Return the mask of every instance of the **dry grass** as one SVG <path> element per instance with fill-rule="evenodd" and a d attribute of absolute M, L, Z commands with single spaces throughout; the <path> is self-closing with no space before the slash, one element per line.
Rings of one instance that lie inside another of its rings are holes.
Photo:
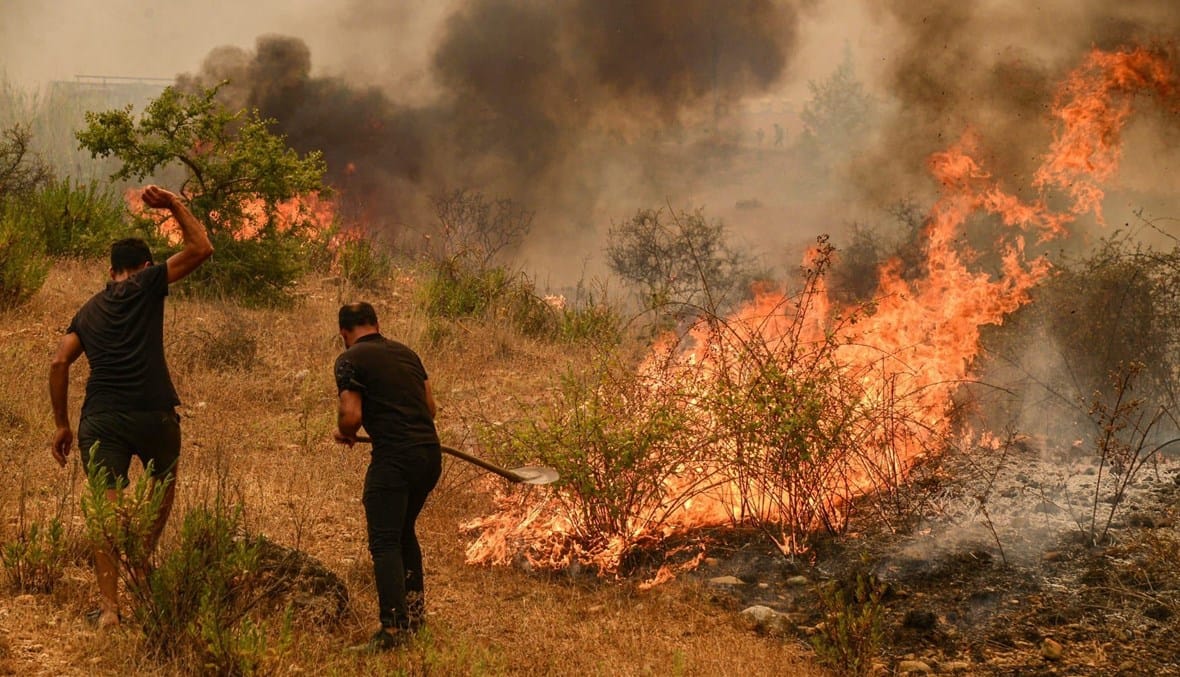
<path fill-rule="evenodd" d="M 596 675 L 683 674 L 819 674 L 800 645 L 753 634 L 710 601 L 708 591 L 683 581 L 640 592 L 632 582 L 548 580 L 516 570 L 466 566 L 459 524 L 489 509 L 491 480 L 448 458 L 443 477 L 419 524 L 427 564 L 428 630 L 407 651 L 370 658 L 343 650 L 372 631 L 376 599 L 365 542 L 360 490 L 367 459 L 364 449 L 347 450 L 330 442 L 335 400 L 330 364 L 341 348 L 334 324 L 336 307 L 353 293 L 309 279 L 301 290 L 304 300 L 294 311 L 241 310 L 223 304 L 176 298 L 169 300 L 166 333 L 174 380 L 181 395 L 184 437 L 177 508 L 162 547 L 168 548 L 183 512 L 226 491 L 245 505 L 247 526 L 278 542 L 302 548 L 344 578 L 352 596 L 352 614 L 340 628 L 295 627 L 292 644 L 267 658 L 275 674 L 563 674 Z M 49 358 L 72 312 L 103 283 L 103 265 L 59 262 L 42 290 L 28 305 L 0 316 L 0 455 L 11 478 L 0 489 L 0 540 L 13 538 L 22 506 L 28 519 L 47 519 L 60 514 L 75 537 L 82 532 L 78 500 L 83 478 L 75 459 L 68 470 L 59 470 L 47 451 L 52 425 L 46 381 Z M 465 422 L 476 415 L 493 417 L 512 400 L 526 400 L 555 385 L 558 372 L 579 361 L 575 350 L 530 342 L 501 325 L 456 325 L 438 347 L 426 347 L 427 321 L 413 306 L 413 278 L 406 276 L 390 291 L 374 297 L 385 333 L 420 349 L 441 405 L 440 426 L 445 441 L 459 446 L 471 440 Z M 79 556 L 51 595 L 0 594 L 0 674 L 189 674 L 191 667 L 156 663 L 147 657 L 140 634 L 128 628 L 98 636 L 81 618 L 98 600 L 88 562 Z M 76 423 L 87 370 L 84 359 L 72 371 L 72 417 Z"/>

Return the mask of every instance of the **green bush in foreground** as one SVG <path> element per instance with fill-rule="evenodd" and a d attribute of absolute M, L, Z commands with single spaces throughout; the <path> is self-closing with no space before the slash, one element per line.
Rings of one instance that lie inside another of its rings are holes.
<path fill-rule="evenodd" d="M 882 600 L 886 586 L 871 575 L 860 574 L 852 581 L 845 583 L 830 583 L 820 588 L 819 595 L 827 615 L 821 631 L 813 637 L 812 643 L 819 661 L 842 675 L 857 677 L 872 674 L 874 661 L 884 641 L 882 623 L 884 608 Z"/>
<path fill-rule="evenodd" d="M 144 549 L 145 540 L 161 508 L 166 482 L 153 481 L 146 471 L 132 487 L 122 488 L 112 500 L 108 495 L 105 470 L 90 467 L 88 489 L 83 498 L 83 510 L 92 541 L 114 554 L 133 604 L 133 617 L 142 629 L 156 657 L 195 665 L 201 674 L 252 675 L 262 671 L 271 652 L 270 633 L 265 622 L 250 615 L 262 593 L 257 583 L 262 538 L 244 534 L 241 508 L 225 505 L 218 497 L 214 505 L 194 508 L 185 515 L 177 544 L 158 555 L 155 569 L 149 566 L 150 555 Z M 281 646 L 289 640 L 289 624 L 285 622 L 278 639 Z"/>

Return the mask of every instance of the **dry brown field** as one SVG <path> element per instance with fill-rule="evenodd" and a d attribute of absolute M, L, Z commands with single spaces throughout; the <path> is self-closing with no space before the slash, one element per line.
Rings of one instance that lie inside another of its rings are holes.
<path fill-rule="evenodd" d="M 346 650 L 367 638 L 375 626 L 376 605 L 359 498 L 367 453 L 332 443 L 335 397 L 330 365 L 341 347 L 334 316 L 340 302 L 365 298 L 377 305 L 384 333 L 420 350 L 440 403 L 439 428 L 445 443 L 460 447 L 474 443 L 470 421 L 511 413 L 556 384 L 560 372 L 579 363 L 578 349 L 530 341 L 495 323 L 458 323 L 434 346 L 426 346 L 427 320 L 414 305 L 414 275 L 407 271 L 384 293 L 358 293 L 332 280 L 309 278 L 300 285 L 298 305 L 286 310 L 247 310 L 228 304 L 173 296 L 166 307 L 166 350 L 182 404 L 183 443 L 177 503 L 161 548 L 173 547 L 184 512 L 221 494 L 244 506 L 245 527 L 276 542 L 307 552 L 345 580 L 351 597 L 347 620 L 333 628 L 295 623 L 288 645 L 268 652 L 263 671 L 273 674 L 603 675 L 818 675 L 802 642 L 757 635 L 712 601 L 703 583 L 683 579 L 641 591 L 635 581 L 544 577 L 517 569 L 476 567 L 464 563 L 468 539 L 459 524 L 489 511 L 497 480 L 447 457 L 443 476 L 418 525 L 426 559 L 428 628 L 405 650 L 369 656 Z M 47 445 L 53 431 L 47 384 L 48 363 L 58 339 L 76 308 L 105 283 L 102 263 L 57 262 L 42 290 L 27 305 L 0 315 L 0 453 L 8 477 L 0 486 L 0 540 L 15 539 L 21 524 L 61 516 L 71 537 L 81 544 L 84 526 L 79 503 L 85 480 L 75 452 L 65 470 L 54 464 Z M 98 603 L 94 577 L 82 548 L 49 594 L 0 593 L 0 673 L 30 675 L 148 675 L 197 673 L 199 666 L 160 662 L 150 657 L 141 632 L 131 623 L 105 633 L 90 628 L 83 616 Z M 76 428 L 87 371 L 84 357 L 71 372 L 71 417 Z"/>

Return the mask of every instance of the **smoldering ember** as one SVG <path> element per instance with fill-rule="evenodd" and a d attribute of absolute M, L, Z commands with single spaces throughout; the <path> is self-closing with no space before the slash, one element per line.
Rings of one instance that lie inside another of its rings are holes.
<path fill-rule="evenodd" d="M 50 8 L 18 0 L 0 10 L 0 398 L 0 450 L 15 476 L 0 495 L 0 674 L 842 674 L 1180 675 L 1180 408 L 1180 211 L 1174 167 L 1180 154 L 1180 9 L 1167 2 L 818 2 L 810 0 L 332 1 L 178 8 L 121 0 L 103 8 L 72 0 Z M 184 429 L 175 475 L 154 479 L 137 461 L 123 486 L 111 458 L 157 454 L 95 433 L 98 402 L 142 402 L 101 395 L 103 383 L 147 384 L 90 343 L 81 308 L 147 289 L 111 252 L 122 238 L 137 238 L 169 273 L 159 332 L 179 403 L 160 410 Z M 390 406 L 383 376 L 354 363 L 358 326 L 410 347 L 406 399 Z M 192 215 L 208 235 L 213 258 L 191 267 Z M 426 447 L 443 459 L 437 484 L 413 470 Z M 378 505 L 383 473 L 407 506 Z M 423 425 L 436 429 L 442 451 L 420 441 Z"/>

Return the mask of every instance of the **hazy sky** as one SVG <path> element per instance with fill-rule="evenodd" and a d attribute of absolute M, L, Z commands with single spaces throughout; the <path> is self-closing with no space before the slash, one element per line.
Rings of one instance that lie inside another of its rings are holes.
<path fill-rule="evenodd" d="M 215 47 L 229 45 L 250 49 L 261 34 L 282 34 L 300 37 L 310 46 L 316 72 L 337 74 L 346 68 L 363 66 L 372 80 L 389 75 L 394 64 L 401 73 L 422 69 L 429 54 L 428 41 L 450 3 L 445 0 L 407 0 L 384 4 L 381 18 L 370 17 L 358 0 L 342 0 L 333 3 L 320 0 L 205 0 L 197 3 L 186 0 L 53 0 L 0 0 L 0 73 L 23 88 L 38 88 L 53 80 L 71 79 L 77 75 L 106 75 L 173 78 L 178 74 L 197 70 L 203 58 Z M 373 54 L 372 45 L 378 41 L 377 28 L 395 21 L 405 29 L 394 45 L 386 34 L 380 35 L 381 55 Z"/>
<path fill-rule="evenodd" d="M 434 35 L 455 0 L 404 0 L 381 4 L 380 17 L 365 9 L 361 0 L 253 0 L 248 4 L 235 0 L 158 0 L 152 3 L 141 0 L 0 0 L 0 73 L 22 88 L 38 88 L 54 80 L 68 80 L 79 74 L 174 78 L 179 73 L 194 72 L 211 49 L 225 44 L 251 49 L 259 35 L 278 33 L 302 38 L 311 49 L 314 70 L 320 74 L 338 74 L 347 69 L 364 79 L 384 84 L 421 75 L 426 70 Z M 795 59 L 787 87 L 803 93 L 807 80 L 825 76 L 847 41 L 867 68 L 880 64 L 880 58 L 871 56 L 883 39 L 878 27 L 856 8 L 860 3 L 829 3 L 814 12 L 800 38 L 799 52 L 816 57 Z M 390 40 L 387 27 L 393 23 L 403 26 L 397 40 Z"/>

